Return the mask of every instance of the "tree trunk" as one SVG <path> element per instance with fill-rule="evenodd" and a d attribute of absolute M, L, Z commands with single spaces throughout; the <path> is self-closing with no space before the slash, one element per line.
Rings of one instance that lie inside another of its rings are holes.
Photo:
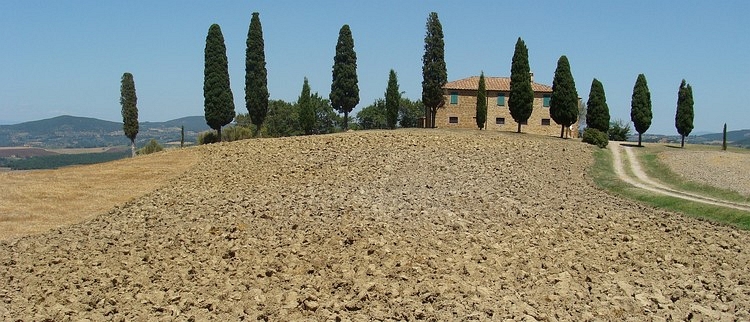
<path fill-rule="evenodd" d="M 435 123 L 437 110 L 436 108 L 431 110 L 431 128 L 436 128 L 436 124 Z"/>
<path fill-rule="evenodd" d="M 135 157 L 136 155 L 135 144 L 134 140 L 135 139 L 131 140 L 131 157 Z"/>
<path fill-rule="evenodd" d="M 564 136 L 565 126 L 563 125 L 561 125 L 561 131 L 560 138 L 564 138 Z"/>
<path fill-rule="evenodd" d="M 641 147 L 642 147 L 642 141 L 641 139 L 642 133 L 639 133 L 638 138 L 638 146 Z"/>
<path fill-rule="evenodd" d="M 681 137 L 681 148 L 685 148 L 684 147 L 685 136 L 683 134 Z"/>
<path fill-rule="evenodd" d="M 345 111 L 344 114 L 344 123 L 343 127 L 344 131 L 348 130 L 348 112 Z"/>
<path fill-rule="evenodd" d="M 218 140 L 218 142 L 222 142 L 222 139 L 221 128 L 220 126 L 217 130 Z"/>
<path fill-rule="evenodd" d="M 521 124 L 519 121 L 517 129 L 517 133 L 521 133 Z"/>

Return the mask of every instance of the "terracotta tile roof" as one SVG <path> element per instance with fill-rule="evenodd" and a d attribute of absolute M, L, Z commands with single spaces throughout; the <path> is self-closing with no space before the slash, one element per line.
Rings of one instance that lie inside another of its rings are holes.
<path fill-rule="evenodd" d="M 479 76 L 474 76 L 466 78 L 446 83 L 444 87 L 445 89 L 464 90 L 475 90 L 478 88 Z M 489 77 L 485 76 L 485 83 L 487 91 L 503 91 L 508 92 L 510 89 L 510 77 Z M 552 92 L 552 87 L 544 84 L 532 82 L 532 89 L 536 92 Z"/>

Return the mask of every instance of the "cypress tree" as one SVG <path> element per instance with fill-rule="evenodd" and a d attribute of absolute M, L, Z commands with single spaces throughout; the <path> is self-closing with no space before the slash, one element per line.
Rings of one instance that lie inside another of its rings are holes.
<path fill-rule="evenodd" d="M 681 135 L 681 147 L 684 148 L 685 137 L 688 136 L 693 129 L 693 123 L 694 117 L 692 87 L 683 79 L 679 88 L 676 114 L 675 119 L 675 125 L 679 134 Z"/>
<path fill-rule="evenodd" d="M 180 146 L 181 148 L 184 147 L 184 143 L 185 135 L 184 125 L 181 125 L 181 135 Z"/>
<path fill-rule="evenodd" d="M 642 134 L 646 132 L 651 125 L 652 117 L 652 107 L 650 93 L 645 76 L 644 74 L 639 74 L 635 83 L 632 96 L 631 105 L 631 120 L 634 124 L 634 126 L 639 135 L 638 142 L 638 146 L 642 146 Z"/>
<path fill-rule="evenodd" d="M 386 119 L 386 123 L 389 129 L 395 129 L 398 119 L 399 110 L 399 106 L 401 99 L 401 95 L 400 95 L 396 72 L 392 68 L 389 74 L 389 78 L 387 88 L 385 94 Z"/>
<path fill-rule="evenodd" d="M 260 129 L 266 117 L 268 110 L 268 106 L 269 94 L 267 86 L 267 75 L 262 28 L 258 12 L 253 12 L 246 42 L 245 93 L 245 101 L 247 110 L 252 122 L 256 127 L 256 134 L 260 134 Z"/>
<path fill-rule="evenodd" d="M 553 81 L 553 91 L 550 100 L 550 116 L 555 122 L 561 125 L 561 133 L 560 138 L 564 138 L 565 128 L 569 127 L 578 119 L 578 109 L 579 103 L 577 91 L 575 87 L 575 83 L 572 75 L 567 57 L 564 55 L 559 58 Z"/>
<path fill-rule="evenodd" d="M 483 72 L 481 72 L 479 80 L 478 88 L 477 92 L 476 115 L 476 123 L 479 129 L 483 129 L 486 125 L 487 115 L 487 102 L 486 89 L 485 78 Z"/>
<path fill-rule="evenodd" d="M 610 116 L 603 85 L 600 81 L 594 78 L 592 82 L 587 103 L 586 123 L 587 127 L 597 129 L 604 133 L 608 133 L 609 131 Z"/>
<path fill-rule="evenodd" d="M 533 102 L 534 94 L 531 83 L 530 68 L 528 58 L 528 50 L 523 40 L 519 37 L 515 46 L 514 54 L 512 60 L 511 72 L 510 91 L 508 101 L 508 107 L 511 115 L 518 124 L 518 128 L 517 132 L 521 134 L 521 124 L 527 122 L 533 111 Z"/>
<path fill-rule="evenodd" d="M 135 149 L 135 140 L 139 130 L 137 100 L 136 91 L 132 74 L 125 72 L 121 79 L 121 92 L 120 103 L 122 107 L 123 129 L 126 136 L 131 142 L 131 157 L 135 157 L 136 152 Z"/>
<path fill-rule="evenodd" d="M 357 65 L 357 58 L 354 49 L 354 43 L 351 31 L 349 25 L 344 24 L 340 30 L 337 43 L 332 74 L 333 81 L 331 87 L 331 92 L 329 96 L 333 108 L 344 114 L 343 125 L 344 130 L 348 129 L 348 115 L 359 102 L 359 92 L 357 75 L 356 71 Z"/>
<path fill-rule="evenodd" d="M 315 126 L 316 120 L 316 113 L 315 108 L 312 103 L 311 96 L 311 90 L 306 76 L 303 83 L 302 91 L 298 100 L 299 110 L 299 123 L 301 127 L 305 134 L 309 135 L 314 133 Z"/>
<path fill-rule="evenodd" d="M 234 119 L 235 111 L 233 96 L 230 86 L 226 49 L 223 36 L 219 24 L 214 24 L 210 26 L 206 40 L 205 55 L 204 80 L 204 108 L 205 118 L 208 126 L 217 131 L 218 139 L 221 142 L 221 127 L 229 123 Z"/>
<path fill-rule="evenodd" d="M 444 92 L 443 87 L 447 82 L 447 71 L 444 54 L 444 37 L 441 24 L 437 12 L 430 12 L 426 26 L 426 31 L 422 71 L 423 75 L 422 88 L 422 101 L 425 107 L 425 127 L 435 128 L 435 119 L 437 110 L 445 104 Z"/>
<path fill-rule="evenodd" d="M 727 125 L 728 124 L 724 123 L 723 130 L 723 137 L 722 146 L 722 150 L 726 151 L 727 149 Z"/>

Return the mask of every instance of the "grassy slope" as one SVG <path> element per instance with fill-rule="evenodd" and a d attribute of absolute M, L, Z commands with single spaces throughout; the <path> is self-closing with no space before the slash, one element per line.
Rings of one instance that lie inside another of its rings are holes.
<path fill-rule="evenodd" d="M 737 210 L 698 203 L 672 197 L 649 193 L 631 186 L 619 180 L 614 172 L 611 152 L 607 149 L 601 149 L 595 152 L 595 163 L 591 170 L 591 174 L 598 185 L 616 194 L 641 201 L 656 207 L 683 213 L 690 216 L 727 224 L 750 231 L 750 213 Z M 642 165 L 649 176 L 667 166 L 659 163 L 655 153 L 659 151 L 648 147 L 638 152 L 642 159 L 652 159 L 648 162 L 643 162 Z M 670 172 L 663 172 L 658 180 L 681 189 L 688 186 L 688 190 L 703 193 L 703 186 L 686 182 Z M 736 192 L 723 190 L 711 187 L 711 194 L 704 193 L 716 197 L 739 196 Z M 669 177 L 669 181 L 665 181 L 660 177 Z M 734 199 L 724 198 L 730 200 Z"/>

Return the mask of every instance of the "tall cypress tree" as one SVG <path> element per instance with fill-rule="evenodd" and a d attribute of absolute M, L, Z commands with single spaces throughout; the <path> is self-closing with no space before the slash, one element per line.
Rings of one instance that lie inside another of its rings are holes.
<path fill-rule="evenodd" d="M 333 81 L 331 87 L 331 92 L 329 96 L 332 106 L 339 112 L 344 114 L 343 125 L 344 130 L 348 129 L 348 115 L 359 102 L 359 95 L 358 80 L 356 71 L 357 65 L 357 58 L 354 49 L 354 43 L 351 31 L 349 25 L 344 24 L 340 30 L 337 43 L 332 74 Z"/>
<path fill-rule="evenodd" d="M 521 134 L 521 124 L 527 122 L 533 111 L 533 102 L 534 94 L 531 83 L 530 68 L 528 58 L 528 50 L 523 40 L 519 37 L 515 46 L 514 54 L 512 59 L 511 74 L 510 91 L 508 101 L 508 107 L 511 115 L 518 124 L 518 128 L 517 132 Z"/>
<path fill-rule="evenodd" d="M 477 92 L 476 113 L 476 123 L 479 129 L 484 129 L 486 125 L 487 115 L 487 99 L 485 79 L 483 72 L 481 72 L 479 80 L 478 88 Z"/>
<path fill-rule="evenodd" d="M 126 136 L 131 142 L 131 156 L 135 157 L 135 140 L 139 131 L 137 99 L 133 76 L 131 73 L 125 72 L 121 79 L 121 92 L 120 103 L 122 107 L 123 129 Z"/>
<path fill-rule="evenodd" d="M 398 119 L 399 110 L 399 106 L 401 99 L 401 95 L 400 95 L 396 72 L 392 68 L 389 74 L 389 78 L 387 88 L 385 93 L 386 123 L 389 129 L 395 129 Z"/>
<path fill-rule="evenodd" d="M 217 131 L 219 141 L 221 141 L 221 127 L 231 122 L 235 115 L 235 110 L 232 92 L 230 86 L 226 49 L 223 36 L 219 24 L 214 24 L 210 26 L 206 40 L 205 55 L 204 80 L 204 108 L 205 118 L 208 126 Z"/>
<path fill-rule="evenodd" d="M 444 37 L 441 24 L 439 20 L 437 12 L 430 12 L 426 26 L 426 31 L 422 71 L 423 75 L 422 88 L 422 101 L 425 107 L 425 127 L 435 128 L 435 119 L 437 110 L 445 104 L 444 92 L 443 87 L 447 82 L 447 70 L 445 61 L 444 46 Z"/>
<path fill-rule="evenodd" d="M 642 146 L 642 134 L 646 132 L 651 125 L 652 117 L 652 107 L 650 93 L 645 76 L 644 74 L 639 74 L 635 83 L 632 96 L 631 105 L 631 120 L 634 124 L 634 126 L 639 135 L 638 142 L 638 146 Z"/>
<path fill-rule="evenodd" d="M 610 116 L 603 85 L 600 81 L 594 78 L 592 82 L 587 103 L 586 123 L 587 127 L 597 129 L 604 133 L 608 133 L 609 129 Z"/>
<path fill-rule="evenodd" d="M 553 81 L 553 91 L 550 100 L 550 116 L 555 122 L 561 125 L 561 133 L 560 138 L 564 138 L 565 130 L 577 121 L 579 103 L 577 91 L 575 87 L 575 83 L 572 75 L 567 57 L 564 55 L 559 58 Z"/>
<path fill-rule="evenodd" d="M 262 28 L 258 12 L 253 12 L 246 42 L 245 93 L 245 97 L 246 107 L 252 122 L 256 127 L 256 134 L 260 134 L 260 129 L 266 117 L 268 110 L 268 106 L 269 94 L 267 86 L 267 75 Z"/>
<path fill-rule="evenodd" d="M 316 114 L 315 107 L 312 103 L 311 96 L 311 91 L 308 80 L 305 76 L 302 91 L 298 100 L 299 110 L 299 123 L 304 133 L 308 135 L 313 134 L 316 126 Z"/>
<path fill-rule="evenodd" d="M 679 88 L 676 114 L 675 119 L 675 125 L 679 134 L 681 135 L 681 147 L 684 147 L 685 137 L 688 136 L 693 129 L 693 123 L 694 117 L 692 87 L 683 79 Z"/>

